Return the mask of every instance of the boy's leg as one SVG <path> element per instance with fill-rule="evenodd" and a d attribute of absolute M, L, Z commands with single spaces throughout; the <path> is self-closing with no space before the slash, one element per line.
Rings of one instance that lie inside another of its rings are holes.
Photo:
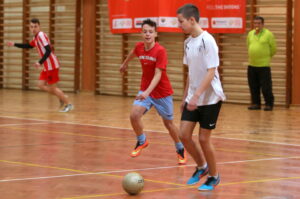
<path fill-rule="evenodd" d="M 143 134 L 143 124 L 141 119 L 143 115 L 147 110 L 146 107 L 141 106 L 137 106 L 135 104 L 132 108 L 130 115 L 130 121 L 133 129 L 137 137 Z"/>
<path fill-rule="evenodd" d="M 194 128 L 195 128 L 196 122 L 185 121 L 181 121 L 180 126 L 179 136 L 185 148 L 192 157 L 198 166 L 201 167 L 206 164 L 206 163 L 203 157 L 200 146 L 197 144 L 195 142 L 192 137 Z"/>
<path fill-rule="evenodd" d="M 65 103 L 63 104 L 68 104 L 66 105 L 70 104 L 68 97 L 66 96 L 62 90 L 58 88 L 56 84 L 52 84 L 48 86 L 49 90 L 48 92 L 56 96 L 62 101 Z"/>
<path fill-rule="evenodd" d="M 63 92 L 63 91 L 58 88 L 56 83 L 59 81 L 59 69 L 54 69 L 56 70 L 46 71 L 41 71 L 40 76 L 38 82 L 38 87 L 42 90 L 46 91 L 58 97 L 61 104 L 61 105 L 66 104 L 66 105 L 65 109 L 68 111 L 64 111 L 62 112 L 66 112 L 70 111 L 66 109 L 73 109 L 73 108 L 72 104 L 71 106 L 68 98 Z"/>
<path fill-rule="evenodd" d="M 46 80 L 38 80 L 38 84 L 37 85 L 39 89 L 40 87 L 40 89 L 45 91 L 48 92 L 49 92 L 49 90 Z"/>
<path fill-rule="evenodd" d="M 201 185 L 198 189 L 199 190 L 213 190 L 215 186 L 219 184 L 220 180 L 219 173 L 218 175 L 216 164 L 215 155 L 215 151 L 213 146 L 211 142 L 211 134 L 213 129 L 215 129 L 219 113 L 221 108 L 222 102 L 219 102 L 216 104 L 204 106 L 201 109 L 201 114 L 203 119 L 201 122 L 199 133 L 199 142 L 202 149 L 202 151 L 207 162 L 209 170 L 209 175 L 205 183 Z"/>
<path fill-rule="evenodd" d="M 69 100 L 63 92 L 63 91 L 58 88 L 56 84 L 54 84 L 48 85 L 46 81 L 44 80 L 38 80 L 38 86 L 40 89 L 45 91 L 56 96 L 66 104 L 69 104 Z"/>
<path fill-rule="evenodd" d="M 143 132 L 143 128 L 142 117 L 151 107 L 152 106 L 148 96 L 145 100 L 135 100 L 130 114 L 130 121 L 133 129 L 137 137 L 137 143 L 134 149 L 131 153 L 131 157 L 135 157 L 139 155 L 140 155 L 141 151 L 148 146 L 148 141 L 146 140 L 146 136 Z"/>
<path fill-rule="evenodd" d="M 74 109 L 73 105 L 70 103 L 68 98 L 61 89 L 58 88 L 56 84 L 52 84 L 48 86 L 49 88 L 49 93 L 51 93 L 59 98 L 60 103 L 61 101 L 62 107 L 65 103 L 66 104 L 63 109 L 58 112 L 68 112 Z"/>
<path fill-rule="evenodd" d="M 174 123 L 173 120 L 168 120 L 163 118 L 163 122 L 175 144 L 177 154 L 178 158 L 178 163 L 181 164 L 186 164 L 187 160 L 187 157 L 185 153 L 184 146 L 181 142 L 179 138 L 179 130 Z"/>
<path fill-rule="evenodd" d="M 38 86 L 40 89 L 45 91 L 58 97 L 58 99 L 66 105 L 62 111 L 60 112 L 68 112 L 74 108 L 72 104 L 70 104 L 68 97 L 64 94 L 62 90 L 59 89 L 56 85 L 57 84 L 47 85 L 47 84 L 45 80 L 38 80 Z"/>
<path fill-rule="evenodd" d="M 163 120 L 164 125 L 167 129 L 169 133 L 175 144 L 178 159 L 178 163 L 181 164 L 185 164 L 187 160 L 184 149 L 184 147 L 179 138 L 179 130 L 176 126 L 173 121 L 173 108 L 174 110 L 173 104 L 173 100 L 172 96 L 168 96 L 166 97 L 158 99 L 151 98 L 149 98 L 157 111 L 162 118 Z"/>
<path fill-rule="evenodd" d="M 208 129 L 200 128 L 199 133 L 199 140 L 201 148 L 208 165 L 209 169 L 209 175 L 211 176 L 215 176 L 219 173 L 217 173 L 216 162 L 215 157 L 214 148 L 211 142 L 211 138 L 210 140 L 212 130 Z"/>
<path fill-rule="evenodd" d="M 193 158 L 197 165 L 195 172 L 193 174 L 187 182 L 188 185 L 193 185 L 199 182 L 201 178 L 207 174 L 208 172 L 208 168 L 206 163 L 203 157 L 200 146 L 194 141 L 192 137 L 194 128 L 197 122 L 185 121 L 182 120 L 180 126 L 180 132 L 179 136 L 184 145 L 185 148 Z"/>
<path fill-rule="evenodd" d="M 170 135 L 174 141 L 176 143 L 180 142 L 179 137 L 179 130 L 175 125 L 173 121 L 173 100 L 172 96 L 168 96 L 163 98 L 158 99 L 150 98 L 152 103 L 159 114 L 162 117 L 164 125 L 167 129 L 168 130 Z"/>
<path fill-rule="evenodd" d="M 179 130 L 175 125 L 173 121 L 174 120 L 168 120 L 163 118 L 163 121 L 164 125 L 167 129 L 171 137 L 175 143 L 176 143 L 180 142 L 179 135 Z"/>
<path fill-rule="evenodd" d="M 201 146 L 203 152 L 207 162 L 209 169 L 209 175 L 206 181 L 200 186 L 198 188 L 199 191 L 209 191 L 214 190 L 215 186 L 217 186 L 220 182 L 220 177 L 217 171 L 216 162 L 215 157 L 214 148 L 211 142 L 210 138 L 211 134 L 211 130 L 201 128 L 200 131 L 199 135 L 199 139 Z"/>

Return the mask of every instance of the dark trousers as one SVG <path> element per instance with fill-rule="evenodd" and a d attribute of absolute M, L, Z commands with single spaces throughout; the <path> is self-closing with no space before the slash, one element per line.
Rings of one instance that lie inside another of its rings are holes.
<path fill-rule="evenodd" d="M 248 66 L 248 82 L 250 90 L 252 104 L 262 105 L 261 104 L 260 91 L 262 91 L 265 100 L 265 104 L 268 106 L 273 106 L 274 102 L 274 97 L 272 91 L 272 84 L 271 71 L 270 67 L 258 67 Z"/>

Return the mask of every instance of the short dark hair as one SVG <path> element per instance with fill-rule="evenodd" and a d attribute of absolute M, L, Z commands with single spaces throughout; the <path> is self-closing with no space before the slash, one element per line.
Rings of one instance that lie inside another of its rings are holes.
<path fill-rule="evenodd" d="M 155 22 L 150 19 L 147 19 L 143 21 L 141 27 L 142 27 L 147 24 L 148 25 L 155 28 L 156 31 L 157 26 L 156 22 Z"/>
<path fill-rule="evenodd" d="M 200 16 L 200 12 L 198 8 L 193 4 L 186 4 L 184 5 L 177 10 L 177 14 L 182 14 L 184 18 L 188 19 L 192 17 L 194 17 L 197 23 L 198 21 L 199 23 Z"/>
<path fill-rule="evenodd" d="M 30 21 L 31 23 L 40 25 L 40 22 L 38 18 L 32 18 Z"/>
<path fill-rule="evenodd" d="M 264 18 L 260 16 L 255 16 L 254 20 L 259 20 L 263 23 L 261 24 L 264 24 Z"/>

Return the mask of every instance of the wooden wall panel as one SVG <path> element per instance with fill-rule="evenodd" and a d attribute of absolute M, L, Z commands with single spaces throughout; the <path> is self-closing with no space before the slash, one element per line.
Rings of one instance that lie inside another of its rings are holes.
<path fill-rule="evenodd" d="M 224 90 L 227 97 L 227 102 L 250 103 L 250 96 L 247 79 L 247 75 L 248 59 L 246 43 L 247 34 L 239 35 L 235 34 L 222 34 L 222 41 L 219 45 L 221 49 L 223 75 L 222 73 Z M 273 1 L 265 0 L 257 0 L 256 11 L 254 14 L 263 16 L 265 19 L 265 27 L 272 31 L 276 37 L 278 49 L 277 53 L 273 58 L 271 63 L 273 82 L 273 90 L 275 97 L 275 104 L 286 105 L 286 24 L 285 22 L 286 18 L 285 14 L 286 8 L 286 0 L 277 0 Z M 250 5 L 252 1 L 248 0 L 247 9 L 247 33 L 251 30 L 251 7 Z"/>
<path fill-rule="evenodd" d="M 96 68 L 97 72 L 96 81 L 96 93 L 101 94 L 122 95 L 123 91 L 122 92 L 123 87 L 122 82 L 123 80 L 121 75 L 119 72 L 119 68 L 122 62 L 123 58 L 123 48 L 122 50 L 123 43 L 121 34 L 111 34 L 109 29 L 108 8 L 108 4 L 107 0 L 97 0 L 96 27 L 96 38 L 97 42 L 96 53 L 96 60 L 97 64 Z"/>
<path fill-rule="evenodd" d="M 97 24 L 97 65 L 97 87 L 96 92 L 102 94 L 111 94 L 131 96 L 136 96 L 136 95 L 140 88 L 140 83 L 142 71 L 141 66 L 137 58 L 133 59 L 129 64 L 127 72 L 123 78 L 119 72 L 119 68 L 122 62 L 124 56 L 126 57 L 129 51 L 134 48 L 136 43 L 142 40 L 140 34 L 127 34 L 123 36 L 119 34 L 110 34 L 109 23 L 107 1 L 98 1 Z M 182 54 L 183 36 L 182 34 L 166 33 L 159 33 L 159 42 L 166 47 L 169 59 L 168 70 L 169 77 L 172 83 L 175 92 L 174 97 L 178 99 L 181 99 L 183 91 L 183 75 Z"/>
<path fill-rule="evenodd" d="M 25 20 L 26 28 L 25 30 L 27 35 L 26 42 L 29 43 L 32 39 L 35 36 L 30 33 L 29 24 L 30 26 L 30 19 L 33 18 L 38 18 L 40 21 L 41 31 L 45 32 L 49 37 L 49 18 L 50 18 L 49 14 L 50 6 L 49 8 L 50 3 L 49 0 L 28 0 L 28 5 L 24 5 L 28 8 L 24 10 L 26 16 Z M 30 50 L 23 50 L 27 53 L 26 54 L 24 58 L 28 61 L 24 67 L 28 68 L 29 69 L 25 71 L 25 75 L 28 80 L 28 84 L 27 81 L 25 86 L 26 88 L 35 90 L 39 90 L 39 89 L 36 85 L 39 77 L 40 71 L 36 69 L 33 65 L 36 61 L 37 62 L 40 58 L 35 48 Z"/>
<path fill-rule="evenodd" d="M 291 78 L 292 88 L 291 93 L 292 91 L 292 103 L 300 107 L 300 11 L 299 13 L 300 7 L 300 2 L 299 0 L 295 0 L 294 3 L 293 15 L 294 19 L 294 27 L 293 32 L 294 36 L 293 51 L 293 67 L 291 73 L 293 74 Z"/>
<path fill-rule="evenodd" d="M 137 57 L 130 62 L 130 63 L 128 67 L 127 80 L 127 91 L 126 91 L 128 96 L 136 96 L 140 88 L 140 86 L 142 71 L 141 65 Z M 141 38 L 141 34 L 139 33 L 135 33 L 137 34 L 128 34 L 128 47 L 129 51 L 134 48 L 136 43 L 142 40 Z"/>
<path fill-rule="evenodd" d="M 22 23 L 23 15 L 22 13 L 23 9 L 23 5 L 22 0 L 3 0 L 1 3 L 1 10 L 2 24 L 0 24 L 2 31 L 1 37 L 2 42 L 0 43 L 1 47 L 1 61 L 0 65 L 1 65 L 0 69 L 2 82 L 1 83 L 3 88 L 22 88 L 22 51 L 16 48 L 12 47 L 8 47 L 5 45 L 8 41 L 12 41 L 20 43 L 22 42 Z"/>
<path fill-rule="evenodd" d="M 244 34 L 214 34 L 220 49 L 221 64 L 220 69 L 223 85 L 227 98 L 227 102 L 242 103 L 250 103 L 250 97 L 247 79 L 248 56 L 246 42 L 247 33 L 251 30 L 253 16 L 258 14 L 266 18 L 266 28 L 270 29 L 274 34 L 276 38 L 278 47 L 278 51 L 271 63 L 275 98 L 275 104 L 286 105 L 286 64 L 287 66 L 286 53 L 287 49 L 286 42 L 286 20 L 287 0 L 247 0 L 247 17 L 246 22 L 248 31 Z M 168 73 L 175 92 L 174 95 L 175 99 L 181 99 L 184 87 L 184 74 L 185 70 L 182 65 L 182 55 L 183 57 L 182 47 L 185 35 L 177 33 L 159 33 L 159 42 L 166 47 L 169 56 Z M 105 49 L 100 46 L 102 53 L 102 65 L 99 67 L 100 73 L 104 73 L 112 75 L 113 72 L 106 71 L 106 68 L 119 66 L 121 60 L 111 59 L 105 59 L 103 56 L 117 52 L 121 55 L 122 51 L 127 52 L 132 49 L 137 41 L 141 41 L 139 34 L 128 34 L 123 38 L 118 35 L 112 35 L 108 32 L 101 32 L 106 35 L 109 35 L 110 39 L 104 39 L 103 43 L 107 42 L 111 44 L 104 45 Z M 128 72 L 126 75 L 123 87 L 123 95 L 135 96 L 139 88 L 141 72 L 140 65 L 137 58 L 129 64 Z M 109 30 L 108 17 L 108 8 L 101 13 L 100 19 L 102 23 L 102 29 Z M 115 88 L 106 86 L 106 93 L 109 93 L 108 89 L 116 95 L 120 92 L 114 92 Z M 115 73 L 111 78 L 122 84 L 122 82 Z M 98 81 L 99 88 L 106 85 L 106 81 Z M 107 1 L 99 2 L 100 6 L 107 8 Z M 111 60 L 113 63 L 106 62 L 103 60 Z M 116 50 L 121 48 L 121 51 Z M 121 87 L 116 88 L 121 90 Z M 122 48 L 124 45 L 126 49 Z"/>
<path fill-rule="evenodd" d="M 26 27 L 25 40 L 29 41 L 33 38 L 29 33 L 29 18 L 38 17 L 41 21 L 42 30 L 49 35 L 61 64 L 61 80 L 60 85 L 64 90 L 71 91 L 75 90 L 75 79 L 79 80 L 79 71 L 74 69 L 78 66 L 80 58 L 74 58 L 79 51 L 78 32 L 78 8 L 75 3 L 67 0 L 0 0 L 0 7 L 2 24 L 0 36 L 2 40 L 0 50 L 0 86 L 7 88 L 23 88 L 36 89 L 36 81 L 40 73 L 31 65 L 39 59 L 34 49 L 23 54 L 21 49 L 13 48 L 8 48 L 2 44 L 10 40 L 21 43 L 23 38 L 22 30 L 24 19 Z M 96 27 L 96 59 L 97 63 L 96 82 L 96 92 L 100 94 L 121 95 L 135 96 L 139 89 L 141 72 L 141 67 L 137 59 L 131 62 L 127 73 L 123 77 L 119 72 L 120 65 L 130 49 L 132 49 L 137 41 L 141 41 L 140 34 L 131 34 L 123 35 L 110 33 L 107 0 L 97 0 Z M 289 61 L 286 55 L 288 50 L 287 33 L 287 0 L 247 0 L 247 33 L 251 28 L 252 16 L 257 14 L 266 18 L 266 27 L 274 33 L 278 43 L 278 51 L 271 63 L 275 98 L 275 104 L 287 104 L 287 65 Z M 221 67 L 221 75 L 228 102 L 245 103 L 250 103 L 249 89 L 247 82 L 247 71 L 248 59 L 246 45 L 246 33 L 244 34 L 218 34 L 214 35 L 220 47 Z M 182 48 L 184 35 L 177 33 L 159 33 L 159 42 L 166 47 L 169 59 L 168 70 L 169 77 L 173 86 L 175 99 L 181 99 L 184 86 L 185 70 L 182 64 Z M 26 68 L 25 74 L 22 76 L 22 63 Z M 24 76 L 26 81 L 21 81 Z M 23 63 L 22 56 L 25 58 Z"/>
<path fill-rule="evenodd" d="M 75 68 L 78 67 L 75 62 L 76 50 L 76 1 L 62 0 L 54 0 L 53 3 L 55 4 L 50 4 L 52 8 L 51 9 L 51 13 L 52 15 L 50 20 L 52 20 L 50 38 L 55 50 L 55 53 L 59 60 L 61 65 L 60 72 L 60 76 L 61 82 L 60 80 L 59 86 L 65 91 L 75 91 L 74 85 L 75 79 Z"/>
<path fill-rule="evenodd" d="M 41 23 L 41 30 L 47 34 L 52 44 L 55 53 L 60 63 L 60 78 L 59 87 L 65 91 L 74 91 L 75 64 L 75 60 L 76 30 L 76 3 L 65 0 L 58 0 L 50 2 L 50 0 L 30 0 L 30 4 L 28 6 L 30 7 L 29 20 L 34 17 L 39 18 Z M 35 50 L 31 50 L 29 57 L 30 61 L 29 74 L 29 89 L 38 89 L 36 86 L 37 80 L 39 76 L 39 72 L 32 65 L 33 63 L 40 59 L 37 54 Z M 28 40 L 30 41 L 32 39 L 32 35 Z"/>
<path fill-rule="evenodd" d="M 184 92 L 184 75 L 183 56 L 183 43 L 185 38 L 183 34 L 173 33 L 159 33 L 158 35 L 158 39 L 159 43 L 165 47 L 167 51 L 168 58 L 167 73 L 172 85 L 174 91 L 173 98 L 181 100 Z"/>
<path fill-rule="evenodd" d="M 27 43 L 31 41 L 33 37 L 29 30 L 30 18 L 39 18 L 41 23 L 41 30 L 49 36 L 61 65 L 60 76 L 61 80 L 59 84 L 62 89 L 66 91 L 74 91 L 74 77 L 76 41 L 75 37 L 76 33 L 76 3 L 65 0 L 49 1 L 51 0 L 2 0 L 0 5 L 2 10 L 2 17 L 3 23 L 1 23 L 2 33 L 1 52 L 4 53 L 0 55 L 3 58 L 0 64 L 2 86 L 5 88 L 39 89 L 36 86 L 40 71 L 35 69 L 32 65 L 40 59 L 35 49 L 29 50 L 24 50 L 13 47 L 8 48 L 4 44 L 8 41 L 13 41 L 17 43 Z M 50 13 L 51 7 L 54 14 L 51 19 Z M 54 26 L 50 28 L 50 22 Z"/>

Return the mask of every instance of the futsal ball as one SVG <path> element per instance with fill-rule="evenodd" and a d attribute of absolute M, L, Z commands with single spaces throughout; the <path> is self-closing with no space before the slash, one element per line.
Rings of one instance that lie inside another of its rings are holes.
<path fill-rule="evenodd" d="M 128 194 L 132 195 L 136 195 L 141 192 L 144 186 L 144 180 L 142 176 L 139 173 L 133 172 L 126 174 L 123 179 L 122 184 L 123 188 Z"/>

